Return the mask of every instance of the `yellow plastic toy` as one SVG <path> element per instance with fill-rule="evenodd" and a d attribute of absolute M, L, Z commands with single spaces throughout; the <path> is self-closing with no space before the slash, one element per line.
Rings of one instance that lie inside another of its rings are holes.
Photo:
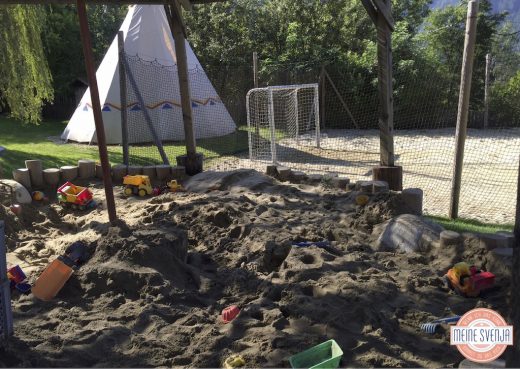
<path fill-rule="evenodd" d="M 151 195 L 153 191 L 149 177 L 145 175 L 126 175 L 123 179 L 123 183 L 125 186 L 124 190 L 124 194 L 128 196 L 134 194 L 138 195 L 142 197 L 146 195 Z"/>
<path fill-rule="evenodd" d="M 177 192 L 182 191 L 184 190 L 182 186 L 176 181 L 178 180 L 172 180 L 166 183 L 168 187 L 170 192 Z"/>
<path fill-rule="evenodd" d="M 369 200 L 369 197 L 366 195 L 358 195 L 357 197 L 356 195 L 355 201 L 357 205 L 363 206 L 367 204 Z"/>
<path fill-rule="evenodd" d="M 240 367 L 244 367 L 246 364 L 244 359 L 239 355 L 233 355 L 229 357 L 224 361 L 224 368 L 227 369 L 232 369 Z"/>

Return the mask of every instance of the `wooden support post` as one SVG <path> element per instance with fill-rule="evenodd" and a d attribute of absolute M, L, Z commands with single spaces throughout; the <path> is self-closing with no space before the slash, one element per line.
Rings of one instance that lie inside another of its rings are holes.
<path fill-rule="evenodd" d="M 380 106 L 379 129 L 380 127 L 380 162 L 381 166 L 394 167 L 394 160 L 393 111 L 393 92 L 392 67 L 391 28 L 387 21 L 388 14 L 391 13 L 391 0 L 384 0 L 384 5 L 387 9 L 384 12 L 378 8 L 377 17 L 377 39 L 378 43 L 377 47 L 378 61 L 379 100 Z"/>
<path fill-rule="evenodd" d="M 320 116 L 321 126 L 324 130 L 326 128 L 325 119 L 326 96 L 326 80 L 325 73 L 326 71 L 324 66 L 322 66 L 319 79 L 320 83 L 320 93 L 321 91 L 320 101 L 321 105 L 320 112 L 321 118 Z"/>
<path fill-rule="evenodd" d="M 485 80 L 485 86 L 484 107 L 484 123 L 483 125 L 486 130 L 488 128 L 489 120 L 489 84 L 491 68 L 491 56 L 488 52 L 488 54 L 486 54 L 486 59 Z"/>
<path fill-rule="evenodd" d="M 462 172 L 463 168 L 464 150 L 467 131 L 467 126 L 472 77 L 477 25 L 477 20 L 479 4 L 478 0 L 470 0 L 468 4 L 466 30 L 464 51 L 461 74 L 461 78 L 457 118 L 456 139 L 455 158 L 449 215 L 450 218 L 454 219 L 458 217 Z"/>
<path fill-rule="evenodd" d="M 123 162 L 127 167 L 129 164 L 128 121 L 127 118 L 127 96 L 126 73 L 124 46 L 124 32 L 119 30 L 118 35 L 118 40 L 119 62 L 118 66 L 119 68 L 120 90 L 121 119 Z"/>
<path fill-rule="evenodd" d="M 25 160 L 26 168 L 29 170 L 31 182 L 31 187 L 34 189 L 41 189 L 43 186 L 43 165 L 41 160 Z"/>
<path fill-rule="evenodd" d="M 253 53 L 253 73 L 254 87 L 257 88 L 258 88 L 258 55 L 256 51 L 254 52 Z"/>
<path fill-rule="evenodd" d="M 169 8 L 171 10 L 167 14 L 169 21 L 175 44 L 175 50 L 177 58 L 177 66 L 182 108 L 185 138 L 186 151 L 186 155 L 179 157 L 178 162 L 181 161 L 181 165 L 185 165 L 187 174 L 192 175 L 202 172 L 202 155 L 197 155 L 196 148 L 196 144 L 192 116 L 192 105 L 189 82 L 188 60 L 187 60 L 185 35 L 180 7 L 175 1 Z"/>
<path fill-rule="evenodd" d="M 94 116 L 100 160 L 103 170 L 103 177 L 108 213 L 110 222 L 114 223 L 117 219 L 112 182 L 110 172 L 110 164 L 108 158 L 105 133 L 102 116 L 98 87 L 95 72 L 93 55 L 90 35 L 89 31 L 85 0 L 77 0 L 77 9 L 80 26 L 80 31 L 84 55 L 86 69 L 91 97 L 92 108 Z"/>
<path fill-rule="evenodd" d="M 516 206 L 516 213 L 514 230 L 515 242 L 513 252 L 513 262 L 512 271 L 520 271 L 520 161 L 519 159 Z M 510 289 L 511 302 L 510 305 L 509 323 L 517 324 L 520 320 L 520 273 L 516 272 L 512 272 L 512 281 Z M 510 350 L 509 354 L 506 359 L 506 367 L 510 368 L 519 366 L 520 360 L 520 335 L 518 331 L 514 331 L 513 338 L 513 345 Z"/>

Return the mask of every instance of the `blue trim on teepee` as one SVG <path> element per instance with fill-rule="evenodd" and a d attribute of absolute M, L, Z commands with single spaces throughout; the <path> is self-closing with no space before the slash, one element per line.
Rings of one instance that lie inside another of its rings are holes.
<path fill-rule="evenodd" d="M 131 111 L 141 111 L 141 109 L 138 104 L 134 105 L 130 110 Z"/>
<path fill-rule="evenodd" d="M 192 101 L 192 106 L 193 108 L 198 107 L 198 104 Z"/>
<path fill-rule="evenodd" d="M 88 106 L 86 103 L 83 108 L 83 111 L 88 111 L 89 109 L 88 110 Z"/>
<path fill-rule="evenodd" d="M 172 109 L 172 106 L 170 104 L 166 103 L 164 105 L 163 103 L 162 109 Z"/>
<path fill-rule="evenodd" d="M 110 106 L 106 105 L 105 105 L 102 110 L 102 111 L 106 112 L 110 112 L 111 111 Z"/>

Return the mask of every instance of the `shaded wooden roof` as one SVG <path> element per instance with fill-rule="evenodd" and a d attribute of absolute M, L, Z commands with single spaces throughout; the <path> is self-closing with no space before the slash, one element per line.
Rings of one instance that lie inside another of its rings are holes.
<path fill-rule="evenodd" d="M 94 4 L 98 5 L 103 4 L 122 5 L 145 4 L 171 4 L 173 0 L 86 0 L 86 4 Z M 2 0 L 0 4 L 76 4 L 76 0 Z M 192 0 L 188 1 L 195 5 L 198 4 L 204 4 L 216 2 L 222 2 L 227 0 Z M 184 3 L 185 1 L 180 2 Z"/>

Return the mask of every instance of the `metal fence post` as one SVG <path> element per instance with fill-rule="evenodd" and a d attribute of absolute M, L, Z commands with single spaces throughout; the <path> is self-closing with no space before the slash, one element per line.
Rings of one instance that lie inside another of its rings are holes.
<path fill-rule="evenodd" d="M 272 160 L 273 164 L 277 164 L 276 140 L 275 127 L 275 121 L 274 116 L 275 112 L 274 109 L 273 94 L 273 90 L 270 88 L 268 88 L 268 97 L 269 119 L 270 133 Z"/>

